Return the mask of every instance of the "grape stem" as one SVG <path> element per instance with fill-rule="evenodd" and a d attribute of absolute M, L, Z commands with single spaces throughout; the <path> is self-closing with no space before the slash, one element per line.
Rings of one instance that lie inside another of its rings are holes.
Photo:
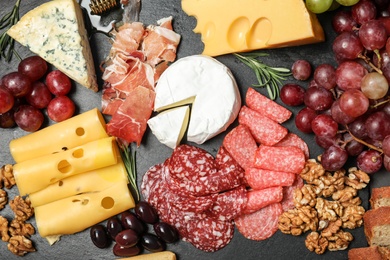
<path fill-rule="evenodd" d="M 359 54 L 358 57 L 359 58 L 363 59 L 370 67 L 380 74 L 383 74 L 382 70 L 373 64 L 368 57 L 363 54 Z M 381 60 L 381 58 L 379 54 L 378 56 L 378 60 L 379 58 L 378 64 L 380 64 Z"/>
<path fill-rule="evenodd" d="M 348 132 L 354 140 L 368 147 L 381 153 L 383 153 L 383 150 L 362 140 L 353 135 L 349 129 L 347 125 L 346 124 L 346 128 Z"/>

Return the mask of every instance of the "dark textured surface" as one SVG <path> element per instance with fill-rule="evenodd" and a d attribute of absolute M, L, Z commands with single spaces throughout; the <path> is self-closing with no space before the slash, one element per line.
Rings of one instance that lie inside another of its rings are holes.
<path fill-rule="evenodd" d="M 265 241 L 259 242 L 247 240 L 241 234 L 236 231 L 233 240 L 223 249 L 214 253 L 206 253 L 196 249 L 190 243 L 180 242 L 168 246 L 168 250 L 174 251 L 180 260 L 199 259 L 347 259 L 347 251 L 333 252 L 328 252 L 320 257 L 306 249 L 304 242 L 305 236 L 297 237 L 285 235 L 278 231 L 273 237 Z M 178 50 L 178 58 L 201 53 L 204 48 L 199 36 L 192 31 L 196 24 L 195 18 L 187 16 L 181 9 L 181 4 L 179 0 L 142 0 L 142 10 L 140 14 L 140 21 L 146 24 L 155 24 L 157 20 L 169 16 L 173 16 L 173 25 L 176 32 L 183 36 Z M 25 255 L 24 259 L 113 259 L 112 246 L 107 249 L 98 249 L 92 243 L 89 237 L 89 230 L 77 234 L 62 237 L 60 241 L 51 246 L 37 234 L 32 236 L 37 252 Z M 331 12 L 327 14 L 319 16 L 326 33 L 326 42 L 313 45 L 263 51 L 269 53 L 269 57 L 264 57 L 263 61 L 269 65 L 290 67 L 296 59 L 306 59 L 316 66 L 322 63 L 336 64 L 331 50 L 331 43 L 334 36 L 330 23 Z M 140 147 L 136 148 L 138 181 L 149 167 L 162 162 L 172 153 L 171 149 L 159 143 L 148 129 Z M 257 82 L 252 71 L 239 62 L 231 55 L 226 55 L 217 58 L 231 69 L 240 87 L 241 97 L 245 94 L 248 87 Z M 71 95 L 77 106 L 78 114 L 96 107 L 100 108 L 101 92 L 94 93 L 76 84 Z M 28 134 L 17 128 L 11 129 L 0 129 L 0 165 L 13 163 L 8 146 L 9 140 Z M 110 46 L 107 38 L 102 35 L 95 35 L 92 40 L 96 68 L 108 53 Z M 292 119 L 284 124 L 290 131 L 298 134 L 309 144 L 312 158 L 316 157 L 322 150 L 316 146 L 312 135 L 304 135 L 297 130 Z M 221 144 L 224 134 L 222 134 L 200 146 L 214 155 Z M 366 246 L 363 229 L 361 228 L 352 231 L 355 238 L 349 248 Z M 376 173 L 370 186 L 380 186 L 387 185 L 390 179 L 387 172 Z M 14 61 L 8 64 L 1 60 L 0 75 L 16 70 L 18 61 L 15 56 Z M 30 9 L 44 2 L 39 0 L 21 1 L 21 15 Z M 0 241 L 0 259 L 20 259 L 9 252 L 6 248 L 6 243 Z M 21 57 L 32 55 L 27 49 L 17 44 L 16 48 Z M 369 193 L 367 188 L 360 194 L 367 209 Z M 14 1 L 4 1 L 6 8 L 1 8 L 0 12 L 1 16 L 10 8 Z M 0 214 L 10 219 L 13 217 L 8 205 Z M 7 192 L 11 198 L 18 193 L 15 187 Z M 292 109 L 295 115 L 301 107 Z M 291 76 L 287 82 L 295 82 Z M 260 89 L 261 93 L 266 94 L 265 89 Z M 306 87 L 308 82 L 303 82 L 302 85 Z M 35 226 L 35 219 L 30 220 Z M 102 76 L 99 71 L 98 77 Z"/>

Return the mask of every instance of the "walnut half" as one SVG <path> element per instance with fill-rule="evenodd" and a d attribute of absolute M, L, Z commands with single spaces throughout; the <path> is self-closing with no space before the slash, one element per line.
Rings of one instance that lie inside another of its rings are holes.
<path fill-rule="evenodd" d="M 13 236 L 22 235 L 22 236 L 29 237 L 35 233 L 35 228 L 29 223 L 15 219 L 13 219 L 10 224 L 9 231 L 12 237 Z"/>
<path fill-rule="evenodd" d="M 8 231 L 8 221 L 5 217 L 1 216 L 0 217 L 0 236 L 2 240 L 3 241 L 8 242 L 10 238 Z"/>
<path fill-rule="evenodd" d="M 36 250 L 33 245 L 32 241 L 24 236 L 20 235 L 16 236 L 14 236 L 10 238 L 8 246 L 8 249 L 14 254 L 18 256 L 23 256 L 29 252 L 35 252 Z"/>
<path fill-rule="evenodd" d="M 13 173 L 13 166 L 9 164 L 5 165 L 0 168 L 0 188 L 3 188 L 3 185 L 8 189 L 12 188 L 16 183 L 15 180 Z"/>
<path fill-rule="evenodd" d="M 31 203 L 29 199 L 27 197 L 25 201 L 21 196 L 15 196 L 14 199 L 9 202 L 11 208 L 15 215 L 16 220 L 25 221 L 30 218 L 34 214 L 34 210 L 31 206 Z"/>

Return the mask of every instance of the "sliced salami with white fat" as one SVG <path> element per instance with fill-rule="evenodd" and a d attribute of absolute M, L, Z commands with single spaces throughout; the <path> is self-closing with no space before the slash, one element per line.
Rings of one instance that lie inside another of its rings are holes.
<path fill-rule="evenodd" d="M 271 204 L 272 204 L 280 202 L 283 198 L 283 188 L 281 187 L 269 187 L 271 188 L 267 188 L 260 190 L 251 190 L 247 192 L 247 203 L 245 208 L 243 212 L 245 214 L 249 214 L 257 211 Z"/>
<path fill-rule="evenodd" d="M 306 160 L 309 159 L 310 155 L 310 152 L 307 144 L 302 138 L 297 135 L 293 133 L 289 132 L 282 140 L 274 145 L 275 146 L 294 146 L 302 150 L 305 155 Z"/>
<path fill-rule="evenodd" d="M 245 178 L 247 183 L 252 189 L 256 190 L 260 190 L 266 188 L 278 186 L 291 186 L 295 180 L 295 175 L 297 174 L 286 172 L 276 171 L 270 170 L 266 170 L 252 167 L 245 171 Z"/>
<path fill-rule="evenodd" d="M 278 229 L 278 220 L 279 216 L 284 212 L 280 203 L 274 203 L 255 212 L 250 214 L 244 214 L 239 217 L 235 219 L 235 224 L 238 230 L 242 235 L 248 239 L 259 241 L 264 240 L 271 237 Z"/>
<path fill-rule="evenodd" d="M 296 175 L 296 178 L 293 184 L 293 185 L 287 187 L 283 187 L 283 199 L 281 202 L 283 210 L 283 211 L 287 211 L 294 208 L 295 207 L 294 202 L 294 191 L 303 187 L 304 183 L 303 180 L 300 175 Z"/>

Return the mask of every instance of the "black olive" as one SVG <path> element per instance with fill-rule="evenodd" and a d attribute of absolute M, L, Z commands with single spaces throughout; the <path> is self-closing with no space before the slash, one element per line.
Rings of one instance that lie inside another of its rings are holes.
<path fill-rule="evenodd" d="M 111 240 L 110 240 L 106 230 L 104 226 L 100 224 L 96 224 L 98 225 L 95 225 L 90 228 L 90 236 L 92 241 L 96 247 L 101 248 L 105 248 L 109 246 Z"/>
<path fill-rule="evenodd" d="M 159 237 L 167 243 L 171 243 L 175 242 L 179 239 L 179 235 L 177 229 L 171 225 L 165 222 L 158 222 L 153 225 L 154 230 L 157 236 Z"/>
<path fill-rule="evenodd" d="M 151 252 L 157 252 L 164 251 L 166 247 L 164 241 L 163 242 L 160 238 L 153 234 L 147 233 L 142 236 L 140 240 L 140 245 L 141 243 L 142 247 Z"/>
<path fill-rule="evenodd" d="M 153 224 L 157 222 L 158 218 L 158 215 L 155 209 L 148 203 L 144 201 L 140 201 L 136 206 L 134 210 L 136 215 L 140 219 L 144 222 L 149 224 Z"/>

